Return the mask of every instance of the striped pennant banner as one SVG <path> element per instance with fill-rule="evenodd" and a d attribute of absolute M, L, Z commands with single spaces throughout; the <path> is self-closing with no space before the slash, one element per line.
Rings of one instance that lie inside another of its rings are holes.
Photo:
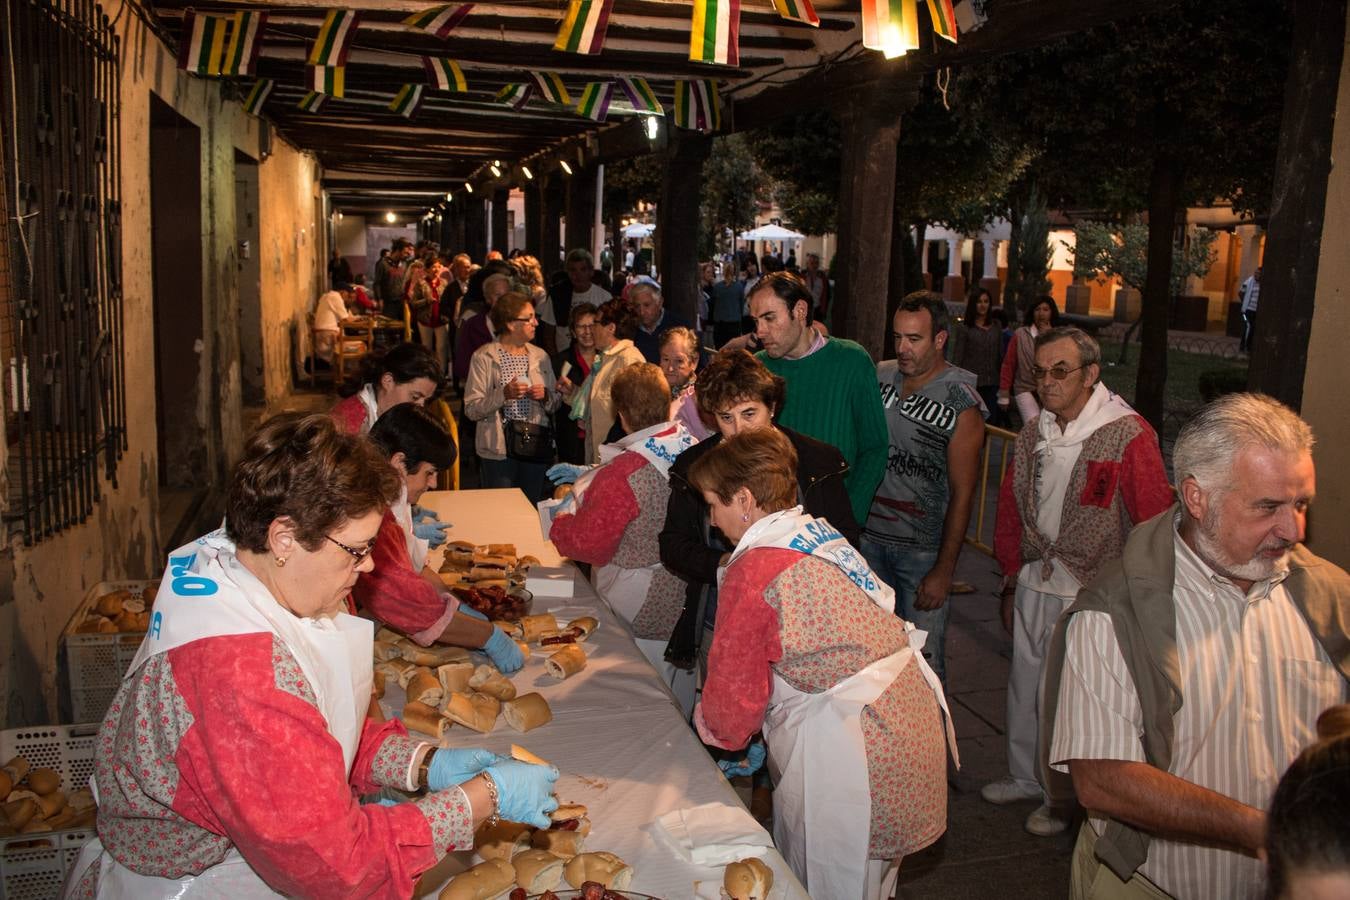
<path fill-rule="evenodd" d="M 612 82 L 593 82 L 586 85 L 577 106 L 577 113 L 596 122 L 605 122 L 615 86 Z"/>
<path fill-rule="evenodd" d="M 958 38 L 958 30 L 955 12 L 953 7 L 952 0 L 926 0 L 935 35 L 956 43 Z"/>
<path fill-rule="evenodd" d="M 428 82 L 440 90 L 460 92 L 467 92 L 467 83 L 461 68 L 454 60 L 447 58 L 422 57 L 424 67 L 428 77 Z"/>
<path fill-rule="evenodd" d="M 200 14 L 189 8 L 185 15 L 178 57 L 178 68 L 202 76 L 218 76 L 222 74 L 230 17 Z"/>
<path fill-rule="evenodd" d="M 351 9 L 332 9 L 328 13 L 312 47 L 307 63 L 312 66 L 335 67 L 345 66 L 348 52 L 359 22 L 359 13 Z"/>
<path fill-rule="evenodd" d="M 739 66 L 738 38 L 739 34 L 740 0 L 694 0 L 689 57 L 691 61 Z"/>
<path fill-rule="evenodd" d="M 452 4 L 433 7 L 410 16 L 401 21 L 403 25 L 430 33 L 441 39 L 446 39 L 451 32 L 472 10 L 473 4 Z"/>
<path fill-rule="evenodd" d="M 244 103 L 244 109 L 249 115 L 259 116 L 262 107 L 275 86 L 273 79 L 261 78 L 255 82 Z"/>
<path fill-rule="evenodd" d="M 917 7 L 916 0 L 862 0 L 863 44 L 867 48 L 880 51 L 888 59 L 902 55 L 910 50 L 918 49 Z"/>
<path fill-rule="evenodd" d="M 783 19 L 818 27 L 820 21 L 812 6 L 810 0 L 772 0 L 774 8 Z"/>
<path fill-rule="evenodd" d="M 222 71 L 223 75 L 252 75 L 256 73 L 256 66 L 261 46 L 260 34 L 267 20 L 267 11 L 248 10 L 236 12 L 233 17 L 231 34 Z"/>
<path fill-rule="evenodd" d="M 345 66 L 311 66 L 307 68 L 306 87 L 311 91 L 338 98 L 345 98 Z"/>
<path fill-rule="evenodd" d="M 570 0 L 568 9 L 554 45 L 554 50 L 586 54 L 597 54 L 601 52 L 612 7 L 614 0 Z"/>
<path fill-rule="evenodd" d="M 404 84 L 389 105 L 390 110 L 398 113 L 405 118 L 411 118 L 420 106 L 425 85 L 419 84 Z"/>
<path fill-rule="evenodd" d="M 619 77 L 616 82 L 623 91 L 636 111 L 643 112 L 650 112 L 660 115 L 664 114 L 664 108 L 645 78 L 641 77 Z"/>
<path fill-rule="evenodd" d="M 315 91 L 310 91 L 298 102 L 297 107 L 308 112 L 314 113 L 318 113 L 328 99 L 326 95 Z"/>
<path fill-rule="evenodd" d="M 518 110 L 522 109 L 532 96 L 533 86 L 529 84 L 517 83 L 511 83 L 506 85 L 497 92 L 494 98 L 496 102 L 509 105 Z"/>
<path fill-rule="evenodd" d="M 572 105 L 572 101 L 560 76 L 551 72 L 529 72 L 530 76 L 537 87 L 541 95 L 546 101 L 567 106 Z"/>
<path fill-rule="evenodd" d="M 719 130 L 721 126 L 721 113 L 717 82 L 713 79 L 688 80 L 679 80 L 675 81 L 675 107 L 674 124 L 685 129 L 709 132 Z"/>

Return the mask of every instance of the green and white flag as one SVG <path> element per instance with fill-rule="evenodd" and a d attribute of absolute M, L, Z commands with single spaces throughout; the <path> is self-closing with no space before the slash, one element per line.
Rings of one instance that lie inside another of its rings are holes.
<path fill-rule="evenodd" d="M 586 54 L 597 54 L 601 52 L 614 0 L 569 0 L 569 7 L 554 44 L 554 50 Z"/>
<path fill-rule="evenodd" d="M 577 106 L 578 114 L 598 122 L 605 122 L 615 86 L 612 82 L 593 82 L 586 85 Z"/>
<path fill-rule="evenodd" d="M 425 86 L 421 84 L 404 84 L 393 100 L 389 105 L 390 110 L 397 113 L 406 118 L 410 118 L 417 110 L 422 100 L 422 94 Z"/>
<path fill-rule="evenodd" d="M 468 14 L 473 9 L 473 4 L 432 6 L 401 21 L 406 26 L 428 32 L 442 39 L 447 38 L 450 33 Z"/>
<path fill-rule="evenodd" d="M 230 17 L 200 14 L 190 9 L 185 14 L 178 58 L 178 68 L 202 76 L 217 76 L 222 75 Z"/>
<path fill-rule="evenodd" d="M 255 75 L 257 60 L 261 45 L 261 32 L 267 18 L 266 11 L 250 10 L 242 10 L 234 14 L 229 42 L 222 70 L 223 75 Z"/>
<path fill-rule="evenodd" d="M 543 98 L 547 101 L 570 107 L 572 101 L 560 76 L 551 72 L 529 72 L 530 75 Z"/>
<path fill-rule="evenodd" d="M 323 106 L 327 100 L 327 96 L 321 93 L 314 91 L 310 91 L 303 97 L 297 105 L 301 109 L 310 112 L 318 112 Z"/>
<path fill-rule="evenodd" d="M 345 66 L 349 49 L 359 23 L 359 13 L 351 9 L 334 9 L 329 11 L 312 47 L 307 62 L 310 66 L 338 67 Z"/>
<path fill-rule="evenodd" d="M 664 108 L 645 78 L 639 77 L 621 77 L 616 80 L 618 85 L 623 91 L 636 111 L 643 112 L 651 112 L 659 115 L 664 114 Z"/>
<path fill-rule="evenodd" d="M 675 85 L 675 107 L 674 124 L 681 128 L 710 132 L 718 130 L 721 126 L 720 99 L 718 95 L 717 81 L 713 79 L 700 79 L 698 80 L 676 80 Z"/>
<path fill-rule="evenodd" d="M 244 105 L 245 111 L 251 115 L 258 116 L 264 103 L 276 85 L 272 79 L 260 78 L 255 82 L 246 99 Z"/>
<path fill-rule="evenodd" d="M 422 60 L 428 76 L 428 82 L 440 90 L 462 92 L 467 92 L 467 83 L 461 68 L 453 59 L 423 56 Z"/>
<path fill-rule="evenodd" d="M 497 92 L 494 98 L 496 102 L 509 105 L 518 110 L 523 108 L 529 100 L 533 92 L 533 88 L 530 84 L 516 83 L 509 83 Z"/>
<path fill-rule="evenodd" d="M 315 92 L 334 97 L 341 98 L 345 97 L 345 67 L 341 66 L 308 66 L 306 87 Z"/>

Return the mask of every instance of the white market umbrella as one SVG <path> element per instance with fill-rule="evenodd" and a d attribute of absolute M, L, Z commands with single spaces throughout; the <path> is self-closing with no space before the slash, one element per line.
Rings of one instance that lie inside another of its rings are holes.
<path fill-rule="evenodd" d="M 739 234 L 739 238 L 743 240 L 755 241 L 766 240 L 772 241 L 799 240 L 805 238 L 803 234 L 772 224 L 767 224 Z"/>
<path fill-rule="evenodd" d="M 622 234 L 624 238 L 629 238 L 644 239 L 650 237 L 655 229 L 655 225 L 642 223 L 635 223 L 625 226 L 622 230 Z"/>

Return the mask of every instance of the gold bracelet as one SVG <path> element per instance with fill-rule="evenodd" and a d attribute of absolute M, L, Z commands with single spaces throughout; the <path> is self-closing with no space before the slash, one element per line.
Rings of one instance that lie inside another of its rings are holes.
<path fill-rule="evenodd" d="M 499 809 L 500 801 L 498 788 L 492 776 L 485 770 L 482 774 L 492 807 L 492 813 L 483 821 L 483 826 L 490 827 L 496 826 L 500 821 Z"/>

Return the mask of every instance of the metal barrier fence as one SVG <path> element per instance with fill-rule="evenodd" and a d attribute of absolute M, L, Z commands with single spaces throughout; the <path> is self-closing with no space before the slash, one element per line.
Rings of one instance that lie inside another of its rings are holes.
<path fill-rule="evenodd" d="M 986 424 L 984 442 L 981 454 L 981 469 L 978 487 L 972 510 L 971 522 L 967 529 L 966 544 L 993 557 L 992 541 L 999 489 L 1011 458 L 1012 445 L 1016 438 L 1016 432 Z"/>

